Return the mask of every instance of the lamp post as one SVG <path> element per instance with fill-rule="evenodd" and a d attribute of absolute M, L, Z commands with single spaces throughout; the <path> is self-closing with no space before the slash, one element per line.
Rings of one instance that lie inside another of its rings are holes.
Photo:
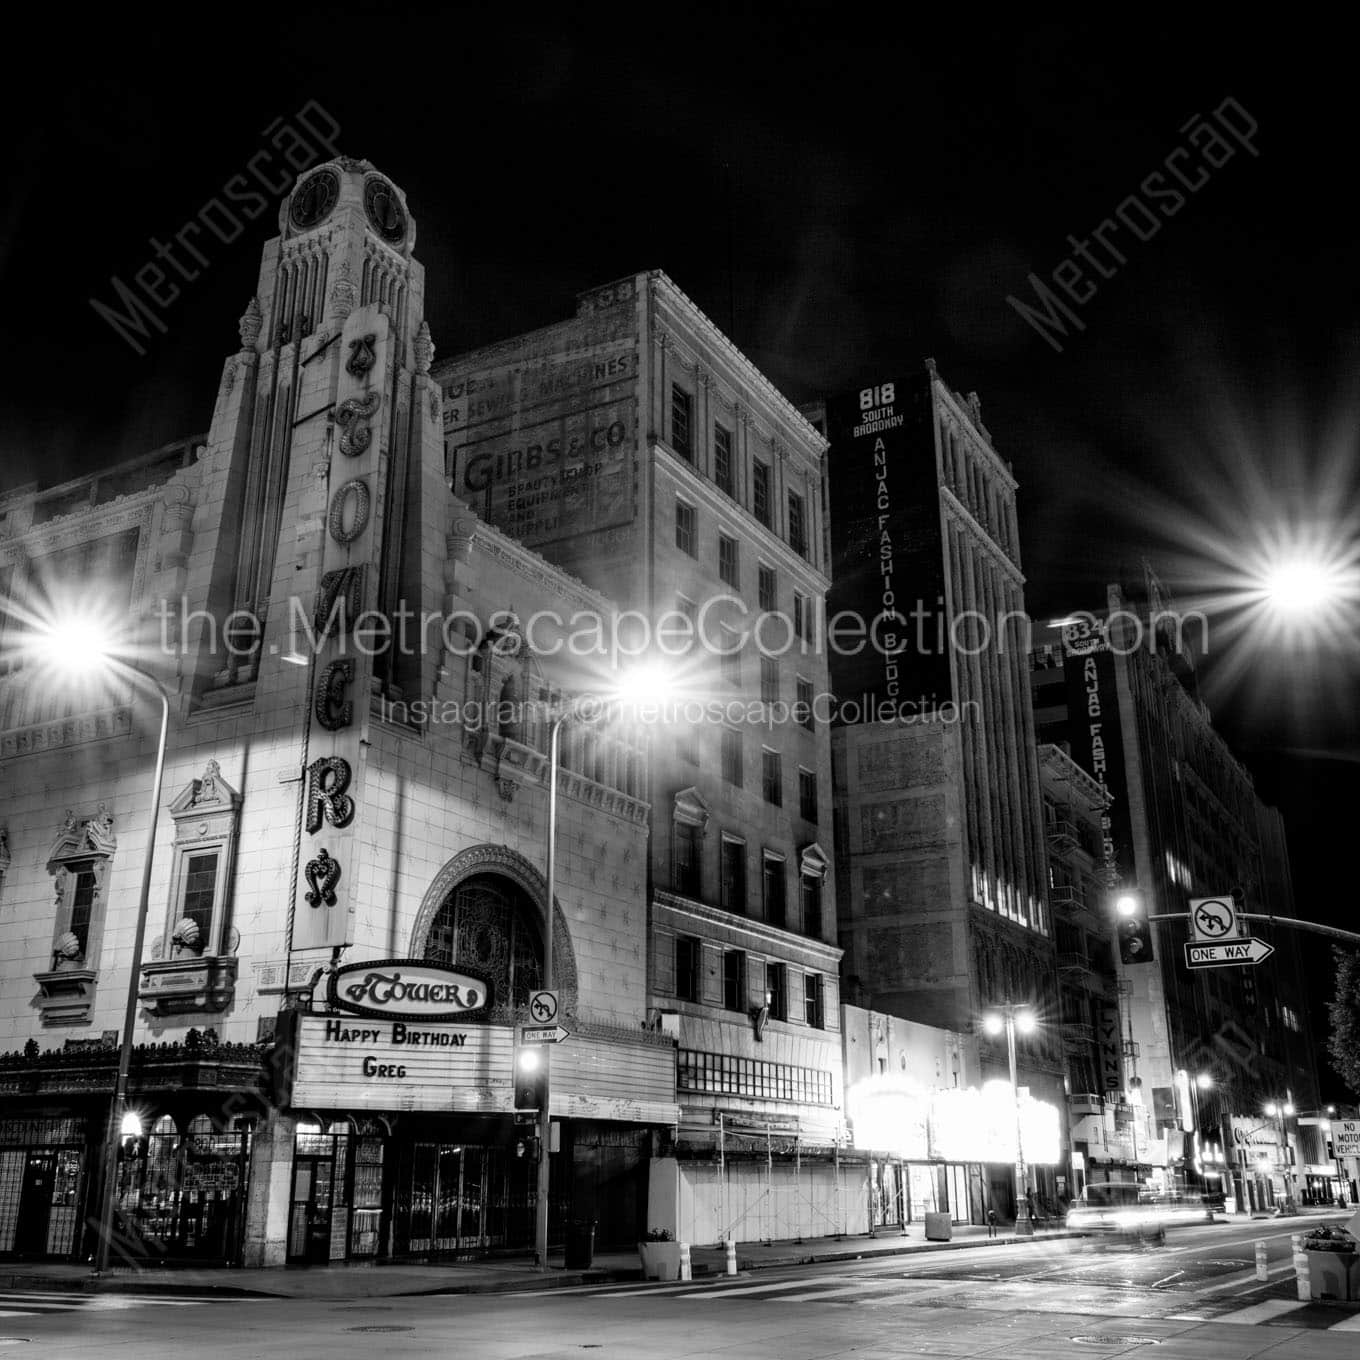
<path fill-rule="evenodd" d="M 546 919 L 543 950 L 543 988 L 551 991 L 553 984 L 553 920 L 556 886 L 558 800 L 561 734 L 566 723 L 578 717 L 586 721 L 601 721 L 614 709 L 646 701 L 655 703 L 663 700 L 668 687 L 665 681 L 650 673 L 633 675 L 627 685 L 607 695 L 595 696 L 594 712 L 589 712 L 584 700 L 578 699 L 554 714 L 549 725 L 546 873 Z M 550 1050 L 546 1045 L 541 1055 L 543 1067 L 537 1128 L 539 1152 L 535 1214 L 535 1257 L 537 1269 L 548 1269 L 551 1117 L 550 1110 L 551 1073 Z"/>
<path fill-rule="evenodd" d="M 551 991 L 553 984 L 553 926 L 556 880 L 556 836 L 558 808 L 558 772 L 560 761 L 560 743 L 562 727 L 574 712 L 568 707 L 553 717 L 549 732 L 548 796 L 546 870 L 546 917 L 543 948 L 543 988 Z M 551 1069 L 549 1051 L 546 1045 L 540 1057 L 543 1064 L 542 1095 L 537 1124 L 538 1140 L 537 1189 L 535 1211 L 535 1257 L 538 1270 L 548 1269 L 548 1250 L 551 1116 L 550 1109 Z"/>
<path fill-rule="evenodd" d="M 1297 1213 L 1293 1187 L 1293 1181 L 1289 1161 L 1289 1147 L 1285 1119 L 1294 1115 L 1295 1109 L 1291 1102 L 1287 1101 L 1282 1102 L 1272 1101 L 1265 1104 L 1265 1113 L 1275 1121 L 1279 1129 L 1281 1153 L 1281 1175 L 1285 1191 L 1285 1199 L 1280 1212 L 1289 1215 Z"/>
<path fill-rule="evenodd" d="M 169 696 L 158 679 L 115 655 L 111 641 L 100 624 L 91 618 L 66 618 L 38 626 L 28 647 L 39 662 L 50 665 L 71 676 L 103 668 L 153 690 L 160 702 L 161 710 L 146 848 L 143 861 L 123 1022 L 120 1038 L 118 1065 L 105 1136 L 100 1216 L 93 1271 L 97 1276 L 108 1269 L 116 1202 L 117 1168 L 127 1104 L 127 1091 L 139 993 L 139 977 L 143 952 L 158 815 L 161 798 L 169 716 Z"/>
<path fill-rule="evenodd" d="M 1016 1161 L 1015 1165 L 1016 1207 L 1015 1236 L 1033 1236 L 1035 1231 L 1028 1204 L 1027 1170 L 1024 1156 L 1022 1123 L 1018 1082 L 1016 1048 L 1016 1030 L 1027 1034 L 1033 1032 L 1037 1025 L 1033 1012 L 1024 1004 L 1007 1003 L 993 1008 L 983 1018 L 984 1031 L 994 1036 L 1004 1031 L 1007 1039 L 1009 1074 L 1016 1119 Z"/>

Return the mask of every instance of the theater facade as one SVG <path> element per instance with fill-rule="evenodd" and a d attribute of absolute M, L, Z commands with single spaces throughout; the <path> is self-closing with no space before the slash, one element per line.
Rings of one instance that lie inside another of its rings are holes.
<path fill-rule="evenodd" d="M 366 161 L 338 160 L 308 172 L 285 203 L 222 373 L 209 433 L 76 481 L 0 499 L 0 641 L 0 1050 L 0 1256 L 82 1261 L 92 1251 L 107 1121 L 130 982 L 138 993 L 127 1112 L 118 1134 L 116 1256 L 250 1264 L 470 1256 L 531 1245 L 535 1202 L 534 1149 L 515 1110 L 513 1074 L 518 1036 L 543 977 L 548 931 L 563 1040 L 552 1049 L 551 1239 L 570 1217 L 596 1219 L 598 1245 L 632 1245 L 646 1226 L 648 1163 L 676 1126 L 676 1043 L 647 1010 L 647 734 L 615 723 L 568 727 L 561 752 L 556 894 L 545 885 L 549 721 L 569 695 L 609 680 L 524 645 L 525 618 L 614 613 L 613 603 L 480 518 L 448 490 L 414 222 L 401 191 Z M 138 676 L 94 668 L 74 685 L 14 645 L 27 629 L 14 605 L 131 625 Z M 151 816 L 160 684 L 170 704 L 162 803 Z M 141 873 L 152 854 L 144 955 L 132 973 Z"/>

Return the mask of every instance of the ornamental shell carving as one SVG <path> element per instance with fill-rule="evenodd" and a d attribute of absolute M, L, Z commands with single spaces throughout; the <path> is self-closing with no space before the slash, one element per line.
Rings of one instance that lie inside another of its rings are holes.
<path fill-rule="evenodd" d="M 199 925 L 194 919 L 186 917 L 178 921 L 172 933 L 172 942 L 179 946 L 192 949 L 199 945 L 201 937 Z"/>

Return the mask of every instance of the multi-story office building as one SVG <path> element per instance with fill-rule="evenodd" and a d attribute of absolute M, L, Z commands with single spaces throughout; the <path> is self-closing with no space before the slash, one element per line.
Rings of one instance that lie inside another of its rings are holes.
<path fill-rule="evenodd" d="M 1151 1168 L 1146 1159 L 1153 1145 L 1153 1131 L 1147 1111 L 1125 1099 L 1124 1060 L 1126 1022 L 1118 983 L 1113 897 L 1103 849 L 1109 794 L 1096 778 L 1080 767 L 1063 748 L 1045 742 L 1038 747 L 1060 991 L 1060 1004 L 1069 1096 L 1067 1102 L 1072 1149 L 1072 1194 L 1078 1196 L 1087 1181 L 1137 1180 Z"/>
<path fill-rule="evenodd" d="M 1035 650 L 1034 692 L 1040 739 L 1062 746 L 1111 796 L 1101 826 L 1112 887 L 1135 894 L 1146 914 L 1181 919 L 1150 922 L 1152 950 L 1118 965 L 1124 1004 L 1124 1090 L 1153 1120 L 1152 1175 L 1161 1180 L 1195 1183 L 1229 1168 L 1238 1207 L 1254 1208 L 1295 1193 L 1294 1154 L 1288 1131 L 1265 1113 L 1270 1104 L 1315 1108 L 1317 1086 L 1296 942 L 1289 931 L 1257 922 L 1241 923 L 1242 932 L 1266 939 L 1276 953 L 1259 966 L 1190 969 L 1185 957 L 1190 899 L 1232 895 L 1243 912 L 1288 915 L 1292 906 L 1288 861 L 1278 814 L 1262 805 L 1248 773 L 1215 730 L 1198 692 L 1194 653 L 1198 616 L 1182 617 L 1149 570 L 1138 584 L 1110 586 L 1103 611 L 1064 619 Z"/>
<path fill-rule="evenodd" d="M 833 577 L 828 604 L 828 647 L 837 707 L 833 732 L 838 913 L 848 999 L 877 1011 L 957 1032 L 976 1033 L 989 1006 L 1029 1004 L 1041 1024 L 1019 1040 L 1019 1083 L 1051 1107 L 1063 1104 L 1061 1018 L 1048 898 L 1042 803 L 1029 695 L 1014 477 L 982 422 L 978 398 L 952 392 L 929 361 L 919 374 L 896 376 L 808 411 L 828 435 L 829 526 Z M 1014 1173 L 999 1158 L 989 1169 L 988 1202 L 1011 1211 Z M 1008 1079 L 1006 1043 L 983 1037 L 980 1060 L 984 1079 Z M 1037 1167 L 1034 1182 L 1043 1200 L 1056 1200 L 1060 1170 L 1052 1163 Z"/>
<path fill-rule="evenodd" d="M 669 668 L 671 697 L 685 710 L 651 731 L 648 988 L 653 1022 L 678 1038 L 681 1118 L 671 1159 L 653 1163 L 652 1219 L 697 1242 L 839 1231 L 837 1152 L 843 1128 L 834 878 L 828 852 L 831 794 L 829 734 L 813 710 L 827 689 L 826 658 L 818 646 L 819 604 L 827 588 L 822 438 L 664 273 L 648 271 L 580 295 L 575 317 L 441 363 L 448 476 L 455 492 L 483 518 L 617 601 L 626 614 L 622 650 L 651 650 Z"/>
<path fill-rule="evenodd" d="M 515 1124 L 514 1029 L 541 983 L 548 930 L 565 1041 L 552 1060 L 552 1236 L 568 1213 L 598 1218 L 604 1239 L 631 1244 L 644 1226 L 649 1157 L 676 1122 L 674 1039 L 648 1025 L 647 794 L 642 753 L 624 728 L 605 728 L 564 751 L 556 900 L 546 890 L 546 711 L 584 679 L 570 658 L 523 645 L 529 617 L 617 615 L 616 605 L 468 511 L 444 482 L 442 415 L 411 220 L 402 193 L 368 162 L 337 160 L 307 173 L 285 202 L 222 376 L 208 436 L 49 491 L 30 487 L 0 502 L 0 576 L 7 669 L 0 682 L 0 935 L 0 1252 L 84 1260 L 98 1214 L 99 1170 L 130 984 L 137 995 L 129 1102 L 117 1169 L 118 1253 L 261 1264 L 476 1254 L 532 1242 L 535 1184 L 532 1150 Z M 28 611 L 56 615 L 75 608 L 85 631 L 128 620 L 146 680 L 90 673 L 74 691 L 16 646 Z M 154 818 L 155 681 L 170 705 L 163 805 Z M 152 851 L 144 961 L 132 969 L 141 872 Z"/>

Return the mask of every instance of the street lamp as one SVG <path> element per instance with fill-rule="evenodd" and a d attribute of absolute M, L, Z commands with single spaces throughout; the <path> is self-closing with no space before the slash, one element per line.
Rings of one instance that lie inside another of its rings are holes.
<path fill-rule="evenodd" d="M 600 721 L 619 709 L 663 702 L 668 692 L 667 678 L 650 668 L 639 669 L 621 684 L 609 693 L 578 697 L 554 714 L 549 723 L 547 847 L 546 860 L 546 916 L 543 951 L 543 988 L 551 991 L 553 984 L 553 920 L 556 885 L 558 790 L 561 733 L 565 724 L 576 719 L 588 722 Z M 547 1049 L 542 1053 L 541 1096 L 537 1126 L 539 1145 L 535 1215 L 535 1257 L 538 1270 L 548 1269 L 551 1120 L 550 1108 L 551 1064 Z"/>
<path fill-rule="evenodd" d="M 1027 1171 L 1024 1156 L 1022 1123 L 1017 1071 L 1016 1044 L 1016 1031 L 1029 1035 L 1037 1028 L 1037 1021 L 1032 1011 L 1024 1004 L 1007 1003 L 995 1007 L 983 1016 L 983 1026 L 986 1033 L 995 1037 L 1004 1031 L 1007 1039 L 1009 1074 L 1016 1119 L 1016 1157 L 1015 1170 L 1016 1204 L 1015 1236 L 1033 1236 L 1035 1230 L 1029 1211 L 1028 1200 Z"/>
<path fill-rule="evenodd" d="M 147 841 L 144 855 L 123 1024 L 120 1037 L 119 1060 L 106 1131 L 100 1218 L 93 1273 L 100 1275 L 108 1269 L 116 1198 L 117 1163 L 124 1129 L 137 1117 L 127 1109 L 127 1090 L 139 994 L 139 979 L 144 943 L 157 820 L 160 806 L 169 716 L 169 695 L 157 679 L 118 656 L 114 641 L 102 623 L 91 615 L 72 615 L 37 624 L 21 649 L 39 664 L 51 667 L 69 681 L 88 678 L 92 674 L 115 674 L 152 689 L 160 700 L 161 712 Z"/>
<path fill-rule="evenodd" d="M 1264 1106 L 1265 1114 L 1277 1122 L 1280 1136 L 1281 1158 L 1281 1176 L 1285 1191 L 1285 1200 L 1280 1211 L 1286 1215 L 1297 1213 L 1293 1189 L 1293 1180 L 1289 1163 L 1289 1149 L 1287 1131 L 1285 1120 L 1295 1115 L 1295 1107 L 1287 1100 L 1283 1102 L 1270 1101 Z"/>

